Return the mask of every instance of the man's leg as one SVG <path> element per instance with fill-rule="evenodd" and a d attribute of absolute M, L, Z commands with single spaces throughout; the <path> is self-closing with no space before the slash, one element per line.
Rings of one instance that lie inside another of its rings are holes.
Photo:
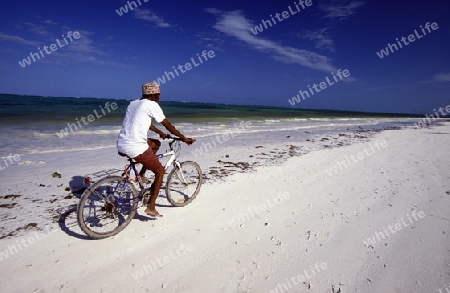
<path fill-rule="evenodd" d="M 155 139 L 148 139 L 148 141 L 151 147 L 155 154 L 156 154 L 159 149 L 161 145 L 161 142 L 159 140 Z"/>
<path fill-rule="evenodd" d="M 148 215 L 161 216 L 156 210 L 155 206 L 156 204 L 156 200 L 159 194 L 165 172 L 164 168 L 160 164 L 160 168 L 151 171 L 155 174 L 155 178 L 154 181 L 151 186 L 150 197 L 150 199 L 148 203 L 146 211 L 145 211 Z"/>
<path fill-rule="evenodd" d="M 155 179 L 151 187 L 150 195 L 150 199 L 145 212 L 149 215 L 158 216 L 162 217 L 156 210 L 155 206 L 156 202 L 162 182 L 165 171 L 159 160 L 153 150 L 149 147 L 144 153 L 134 158 L 135 160 L 143 165 L 143 169 L 147 170 L 148 169 L 152 171 L 155 175 Z"/>
<path fill-rule="evenodd" d="M 149 146 L 153 151 L 155 155 L 156 155 L 160 147 L 161 143 L 159 140 L 155 139 L 148 138 L 147 141 Z M 142 177 L 144 177 L 145 173 L 147 170 L 144 165 L 139 173 L 139 175 Z"/>

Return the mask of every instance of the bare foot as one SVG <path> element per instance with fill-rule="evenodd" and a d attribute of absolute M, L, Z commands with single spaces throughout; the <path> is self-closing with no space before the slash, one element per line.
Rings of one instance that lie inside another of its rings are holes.
<path fill-rule="evenodd" d="M 146 214 L 152 216 L 159 217 L 163 217 L 163 215 L 159 214 L 159 212 L 154 209 L 153 210 L 149 208 L 148 207 L 145 211 Z"/>

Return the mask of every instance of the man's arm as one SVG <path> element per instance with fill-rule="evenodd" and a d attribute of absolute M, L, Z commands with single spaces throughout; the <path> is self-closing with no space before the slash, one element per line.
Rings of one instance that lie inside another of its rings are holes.
<path fill-rule="evenodd" d="M 160 138 L 164 139 L 166 136 L 166 134 L 162 132 L 162 131 L 157 128 L 152 124 L 149 129 L 150 130 L 156 133 L 160 136 Z"/>
<path fill-rule="evenodd" d="M 183 140 L 186 144 L 192 144 L 195 140 L 186 137 L 182 134 L 166 119 L 164 119 L 161 124 L 171 133 L 176 136 L 177 136 Z"/>

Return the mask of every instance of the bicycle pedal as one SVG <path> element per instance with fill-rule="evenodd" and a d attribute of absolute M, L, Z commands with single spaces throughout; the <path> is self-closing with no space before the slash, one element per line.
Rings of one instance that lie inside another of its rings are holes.
<path fill-rule="evenodd" d="M 141 177 L 140 183 L 141 182 L 143 184 L 147 184 L 145 185 L 151 184 L 151 182 L 148 178 L 144 177 Z"/>
<path fill-rule="evenodd" d="M 142 197 L 142 205 L 145 206 L 146 206 L 149 200 L 150 196 L 150 192 L 146 192 Z"/>
<path fill-rule="evenodd" d="M 117 218 L 116 217 L 114 214 L 107 214 L 107 216 L 108 218 L 113 220 Z"/>

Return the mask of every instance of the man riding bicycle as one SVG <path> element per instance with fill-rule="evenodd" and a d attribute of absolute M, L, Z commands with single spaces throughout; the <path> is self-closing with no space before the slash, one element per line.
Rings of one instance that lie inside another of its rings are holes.
<path fill-rule="evenodd" d="M 159 105 L 160 89 L 157 83 L 152 82 L 142 85 L 142 97 L 138 100 L 131 101 L 127 108 L 125 117 L 123 121 L 122 128 L 118 136 L 117 143 L 117 147 L 119 154 L 127 156 L 144 165 L 138 175 L 144 178 L 146 170 L 151 170 L 155 175 L 155 179 L 151 186 L 150 197 L 147 207 L 145 211 L 147 215 L 162 217 L 158 212 L 155 207 L 156 200 L 160 189 L 165 171 L 156 154 L 161 144 L 159 140 L 147 138 L 147 132 L 150 130 L 158 134 L 163 140 L 167 136 L 152 124 L 152 118 L 160 123 L 172 134 L 182 139 L 186 144 L 191 145 L 195 140 L 184 136 L 166 119 L 164 113 Z"/>

